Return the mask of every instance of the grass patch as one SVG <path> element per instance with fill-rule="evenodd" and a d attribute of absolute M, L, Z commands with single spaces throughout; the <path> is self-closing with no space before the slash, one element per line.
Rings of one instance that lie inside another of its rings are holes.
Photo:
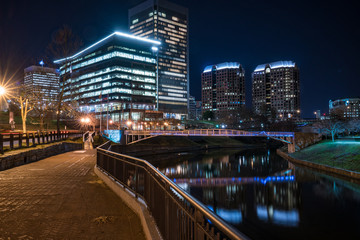
<path fill-rule="evenodd" d="M 326 165 L 353 171 L 360 172 L 360 142 L 342 141 L 337 141 L 333 142 L 329 141 L 324 141 L 306 148 L 298 152 L 291 154 L 291 156 L 298 159 Z"/>

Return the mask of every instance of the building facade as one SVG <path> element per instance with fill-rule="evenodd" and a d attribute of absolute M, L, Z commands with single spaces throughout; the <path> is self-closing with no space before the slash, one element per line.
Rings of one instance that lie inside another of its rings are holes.
<path fill-rule="evenodd" d="M 202 112 L 212 111 L 217 119 L 227 116 L 231 112 L 239 112 L 245 105 L 245 71 L 239 62 L 227 62 L 214 65 L 210 65 L 205 68 L 201 76 L 202 98 Z"/>
<path fill-rule="evenodd" d="M 196 119 L 196 101 L 194 96 L 190 96 L 189 99 L 189 111 L 188 115 L 189 113 L 188 117 L 189 119 L 194 120 Z"/>
<path fill-rule="evenodd" d="M 345 99 L 330 100 L 329 103 L 329 112 L 330 114 L 338 109 L 339 110 L 344 112 L 344 117 L 347 118 L 359 118 L 360 116 L 360 98 L 343 98 Z"/>
<path fill-rule="evenodd" d="M 186 117 L 188 113 L 189 87 L 188 34 L 188 11 L 186 8 L 164 0 L 148 0 L 140 4 L 129 10 L 129 26 L 130 32 L 137 36 L 159 40 L 162 43 L 158 50 L 158 64 L 159 62 L 158 76 L 159 110 L 164 112 L 166 118 L 174 118 L 181 119 Z"/>
<path fill-rule="evenodd" d="M 34 97 L 41 98 L 48 102 L 52 101 L 56 101 L 59 91 L 59 74 L 60 74 L 59 70 L 52 68 L 40 66 L 35 66 L 35 65 L 24 69 L 24 82 L 25 90 L 30 93 L 34 93 Z"/>
<path fill-rule="evenodd" d="M 296 119 L 300 119 L 300 87 L 299 70 L 295 62 L 289 61 L 280 61 L 266 64 L 258 65 L 252 74 L 252 102 L 255 113 L 267 116 L 267 117 L 278 121 Z"/>
<path fill-rule="evenodd" d="M 195 119 L 198 120 L 202 120 L 202 101 L 196 101 L 196 113 L 195 117 L 196 115 Z"/>
<path fill-rule="evenodd" d="M 116 123 L 128 120 L 141 121 L 147 111 L 151 112 L 156 110 L 156 57 L 152 51 L 152 48 L 159 46 L 160 42 L 131 35 L 119 32 L 115 32 L 87 48 L 72 56 L 65 59 L 56 60 L 55 63 L 60 64 L 61 77 L 61 85 L 64 89 L 64 102 L 69 102 L 76 100 L 81 112 L 94 113 L 99 117 L 105 115 Z"/>

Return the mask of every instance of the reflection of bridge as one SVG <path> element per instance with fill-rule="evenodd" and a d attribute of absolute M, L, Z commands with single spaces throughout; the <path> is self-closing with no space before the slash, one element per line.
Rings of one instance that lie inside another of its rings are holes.
<path fill-rule="evenodd" d="M 238 185 L 256 183 L 261 183 L 265 185 L 267 184 L 265 183 L 276 182 L 291 182 L 295 180 L 295 176 L 291 175 L 287 176 L 278 176 L 256 177 L 243 177 L 221 178 L 187 178 L 173 179 L 174 182 L 180 186 L 184 184 L 186 184 L 190 186 L 219 186 Z"/>
<path fill-rule="evenodd" d="M 295 152 L 295 136 L 294 132 L 280 132 L 250 131 L 235 130 L 221 129 L 196 129 L 194 130 L 172 131 L 151 130 L 149 131 L 144 131 L 126 130 L 124 133 L 126 140 L 126 144 L 133 142 L 142 140 L 146 138 L 163 135 L 168 136 L 206 136 L 239 137 L 266 137 L 270 138 L 284 142 L 288 144 L 288 152 Z"/>

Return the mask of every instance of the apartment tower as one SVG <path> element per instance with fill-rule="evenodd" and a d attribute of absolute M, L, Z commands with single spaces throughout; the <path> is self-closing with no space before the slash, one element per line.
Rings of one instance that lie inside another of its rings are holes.
<path fill-rule="evenodd" d="M 245 104 L 245 71 L 239 62 L 227 62 L 218 64 L 206 66 L 201 76 L 202 92 L 202 112 L 210 111 L 214 112 L 216 118 L 220 118 L 225 117 L 232 113 L 238 113 Z"/>
<path fill-rule="evenodd" d="M 278 61 L 271 63 L 263 64 L 257 66 L 252 75 L 252 102 L 254 111 L 258 114 L 264 115 L 273 120 L 282 121 L 300 118 L 300 89 L 299 70 L 294 61 Z"/>

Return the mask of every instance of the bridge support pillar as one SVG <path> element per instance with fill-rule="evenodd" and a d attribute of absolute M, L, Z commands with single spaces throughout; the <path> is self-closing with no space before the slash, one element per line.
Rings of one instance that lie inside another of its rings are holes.
<path fill-rule="evenodd" d="M 294 153 L 296 150 L 295 142 L 295 138 L 288 138 L 288 141 L 291 143 L 288 143 L 288 153 Z"/>

